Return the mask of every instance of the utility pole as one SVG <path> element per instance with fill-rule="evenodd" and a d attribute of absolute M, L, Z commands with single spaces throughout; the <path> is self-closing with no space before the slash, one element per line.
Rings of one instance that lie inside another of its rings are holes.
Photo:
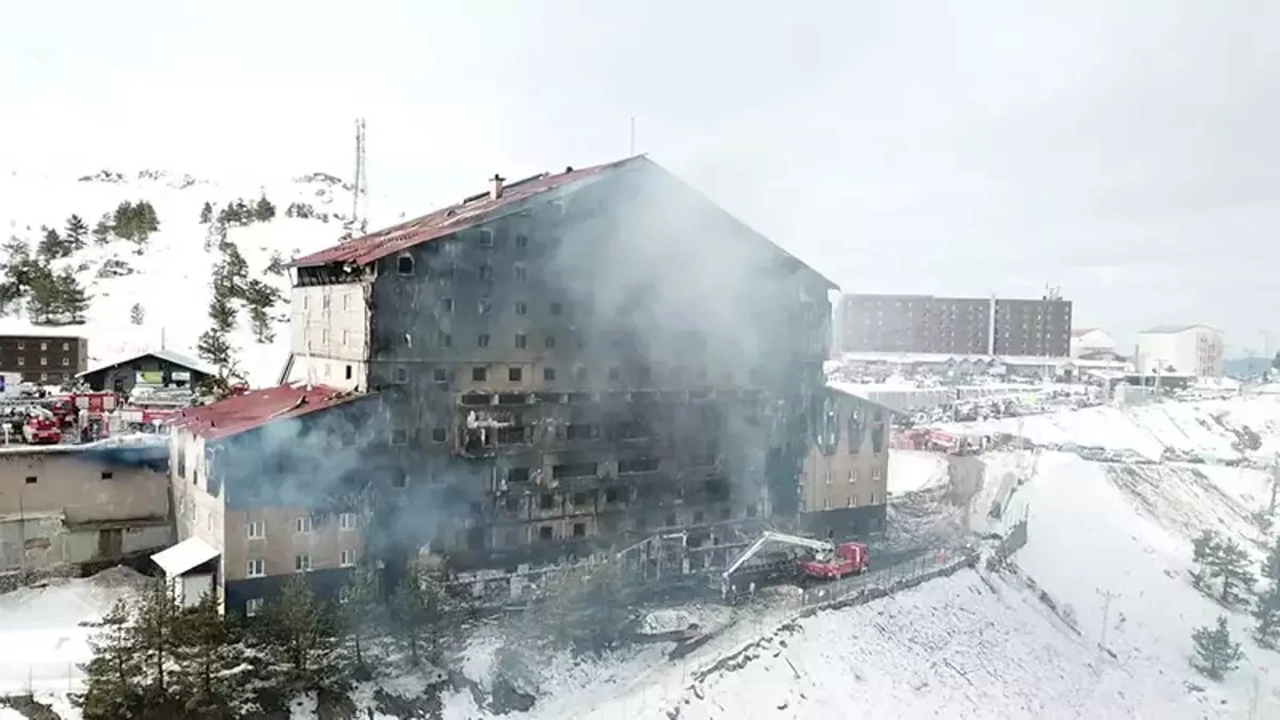
<path fill-rule="evenodd" d="M 634 157 L 635 155 L 636 118 L 632 116 L 630 117 L 629 132 L 629 148 L 628 157 Z"/>
<path fill-rule="evenodd" d="M 1105 640 L 1109 616 L 1109 606 L 1112 599 L 1118 595 L 1108 590 L 1099 590 L 1095 591 L 1103 598 L 1103 618 L 1099 643 L 1101 647 L 1106 648 Z"/>

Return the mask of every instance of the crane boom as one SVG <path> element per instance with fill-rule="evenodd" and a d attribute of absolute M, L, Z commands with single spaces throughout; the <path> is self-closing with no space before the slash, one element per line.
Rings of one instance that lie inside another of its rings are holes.
<path fill-rule="evenodd" d="M 770 531 L 765 531 L 756 541 L 739 555 L 722 573 L 722 577 L 726 583 L 732 574 L 770 543 L 777 543 L 804 547 L 812 550 L 819 559 L 829 558 L 835 552 L 835 547 L 831 542 Z"/>

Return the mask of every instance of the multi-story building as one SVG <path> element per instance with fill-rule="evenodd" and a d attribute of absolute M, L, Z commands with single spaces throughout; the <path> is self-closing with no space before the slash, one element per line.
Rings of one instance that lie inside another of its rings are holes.
<path fill-rule="evenodd" d="M 552 563 L 665 535 L 679 535 L 679 548 L 643 559 L 664 572 L 719 563 L 767 522 L 793 524 L 799 511 L 798 478 L 808 448 L 814 398 L 823 391 L 831 283 L 642 156 L 607 165 L 534 176 L 511 184 L 496 176 L 487 190 L 451 207 L 295 261 L 291 317 L 293 354 L 286 377 L 362 393 L 364 398 L 287 422 L 293 425 L 328 416 L 328 428 L 298 431 L 328 440 L 329 448 L 309 447 L 287 430 L 288 443 L 273 443 L 269 413 L 256 412 L 259 438 L 212 461 L 208 482 L 223 482 L 226 503 L 281 508 L 297 522 L 320 505 L 362 517 L 362 548 L 394 568 L 425 545 L 445 554 L 454 573 Z M 224 531 L 227 582 L 245 560 L 230 544 L 250 531 L 233 528 L 229 514 L 209 522 Z M 248 604 L 248 596 L 227 585 L 229 604 Z M 262 567 L 267 576 L 291 567 Z M 296 532 L 277 540 L 296 543 Z"/>
<path fill-rule="evenodd" d="M 925 295 L 880 295 L 850 294 L 842 296 L 839 302 L 837 338 L 842 352 L 883 352 L 1065 357 L 1069 354 L 1070 344 L 1072 303 L 1052 293 L 1038 299 L 977 298 L 940 297 Z"/>
<path fill-rule="evenodd" d="M 829 387 L 821 402 L 815 405 L 817 416 L 812 444 L 805 460 L 800 482 L 800 525 L 810 533 L 840 540 L 883 530 L 886 512 L 889 462 L 889 438 L 892 410 L 878 403 Z"/>
<path fill-rule="evenodd" d="M 1139 334 L 1134 361 L 1136 370 L 1142 375 L 1185 375 L 1201 377 L 1222 377 L 1224 370 L 1224 346 L 1222 331 L 1203 325 L 1166 325 L 1151 328 Z"/>
<path fill-rule="evenodd" d="M 23 381 L 40 384 L 55 384 L 69 381 L 86 369 L 88 360 L 87 340 L 83 337 L 47 335 L 0 335 L 0 372 L 20 373 Z"/>

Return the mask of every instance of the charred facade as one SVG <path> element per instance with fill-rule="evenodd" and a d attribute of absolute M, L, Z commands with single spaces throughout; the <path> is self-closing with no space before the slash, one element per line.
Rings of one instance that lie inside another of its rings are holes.
<path fill-rule="evenodd" d="M 446 554 L 458 571 L 516 567 L 625 547 L 661 532 L 681 532 L 700 564 L 765 523 L 791 525 L 799 514 L 798 477 L 811 442 L 813 406 L 822 391 L 830 312 L 828 281 L 643 157 L 619 163 L 510 183 L 495 177 L 490 190 L 448 209 L 296 261 L 290 377 L 374 394 L 378 410 L 359 449 L 376 498 L 363 543 L 389 560 L 428 545 Z"/>

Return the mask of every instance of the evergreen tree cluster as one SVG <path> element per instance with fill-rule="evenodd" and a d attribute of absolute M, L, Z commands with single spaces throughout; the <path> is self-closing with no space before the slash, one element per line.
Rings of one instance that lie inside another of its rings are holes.
<path fill-rule="evenodd" d="M 1270 550 L 1267 557 L 1261 566 L 1261 576 L 1266 586 L 1257 599 L 1253 611 L 1253 616 L 1256 621 L 1255 638 L 1260 646 L 1271 649 L 1280 648 L 1280 540 Z"/>
<path fill-rule="evenodd" d="M 1211 679 L 1220 680 L 1237 667 L 1243 655 L 1239 644 L 1232 641 L 1225 616 L 1219 616 L 1214 626 L 1206 626 L 1195 629 L 1192 636 L 1195 654 L 1191 664 L 1195 669 Z"/>
<path fill-rule="evenodd" d="M 215 213 L 213 203 L 206 202 L 202 207 L 199 219 L 201 224 L 213 224 L 222 228 L 247 226 L 257 222 L 268 222 L 276 217 L 276 208 L 263 193 L 258 200 L 251 203 L 241 198 L 231 201 Z"/>
<path fill-rule="evenodd" d="M 297 202 L 293 202 L 286 208 L 285 217 L 303 219 L 318 219 L 325 223 L 329 222 L 331 217 L 328 213 L 316 211 L 314 207 L 307 203 Z"/>
<path fill-rule="evenodd" d="M 323 707 L 353 709 L 348 698 L 354 680 L 372 677 L 385 670 L 438 667 L 456 639 L 468 606 L 446 594 L 438 578 L 412 568 L 390 599 L 385 598 L 376 569 L 363 566 L 355 568 L 335 603 L 316 598 L 302 575 L 291 577 L 278 595 L 255 617 L 222 616 L 209 598 L 194 608 L 180 608 L 159 580 L 132 609 L 121 601 L 96 627 L 92 659 L 85 665 L 86 691 L 78 700 L 85 720 L 124 718 L 195 718 L 213 720 L 271 716 L 285 711 L 291 701 L 303 694 L 316 693 Z"/>
<path fill-rule="evenodd" d="M 154 207 L 145 199 L 135 202 L 125 201 L 119 204 L 113 213 L 106 213 L 99 220 L 91 233 L 96 243 L 102 245 L 108 244 L 113 237 L 132 242 L 136 245 L 136 254 L 142 254 L 151 235 L 159 229 L 159 221 Z"/>
<path fill-rule="evenodd" d="M 234 367 L 234 350 L 229 334 L 235 329 L 240 306 L 246 310 L 255 340 L 260 343 L 269 343 L 275 340 L 274 318 L 270 313 L 282 299 L 281 293 L 273 286 L 257 278 L 250 278 L 247 262 L 234 243 L 226 239 L 224 228 L 219 236 L 219 247 L 221 258 L 214 269 L 212 281 L 213 294 L 209 308 L 210 327 L 198 338 L 197 351 L 201 358 L 220 368 L 229 369 Z"/>
<path fill-rule="evenodd" d="M 31 322 L 38 325 L 62 325 L 84 323 L 91 300 L 70 267 L 53 270 L 49 251 L 61 258 L 62 238 L 53 244 L 49 239 L 58 234 L 54 230 L 46 229 L 45 237 L 41 242 L 36 255 L 32 255 L 26 242 L 18 238 L 11 238 L 0 250 L 4 254 L 0 259 L 0 313 L 11 312 L 20 301 L 24 301 Z"/>
<path fill-rule="evenodd" d="M 1226 606 L 1240 605 L 1245 599 L 1244 593 L 1250 589 L 1254 579 L 1250 567 L 1251 562 L 1245 549 L 1233 540 L 1220 538 L 1214 531 L 1205 530 L 1193 542 L 1193 561 L 1198 566 L 1192 574 L 1193 585 L 1207 594 L 1211 594 Z"/>

